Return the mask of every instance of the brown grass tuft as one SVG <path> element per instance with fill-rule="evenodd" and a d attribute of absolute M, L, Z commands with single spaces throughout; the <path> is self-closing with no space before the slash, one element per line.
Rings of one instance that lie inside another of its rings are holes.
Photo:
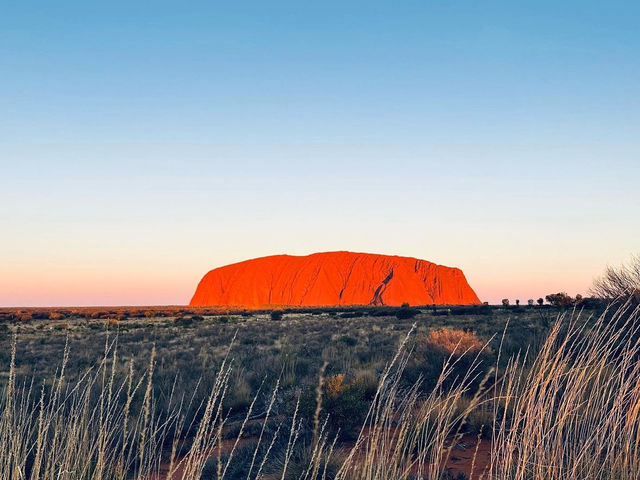
<path fill-rule="evenodd" d="M 431 330 L 425 340 L 425 342 L 445 351 L 450 354 L 474 353 L 479 352 L 484 348 L 485 344 L 478 338 L 474 332 L 445 327 L 441 329 Z"/>

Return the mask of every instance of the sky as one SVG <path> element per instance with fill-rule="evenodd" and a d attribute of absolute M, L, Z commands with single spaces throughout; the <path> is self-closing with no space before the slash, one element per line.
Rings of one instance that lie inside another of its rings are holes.
<path fill-rule="evenodd" d="M 155 2 L 6 1 L 0 2 L 0 306 L 117 305 L 187 304 L 203 274 L 214 267 L 270 254 L 346 250 L 410 256 L 461 268 L 482 300 L 497 303 L 503 298 L 526 300 L 559 291 L 584 294 L 606 265 L 618 265 L 640 251 L 640 3 L 633 1 L 496 1 Z"/>

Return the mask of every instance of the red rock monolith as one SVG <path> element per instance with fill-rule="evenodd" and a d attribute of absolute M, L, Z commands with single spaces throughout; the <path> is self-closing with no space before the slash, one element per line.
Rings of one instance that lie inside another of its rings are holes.
<path fill-rule="evenodd" d="M 252 309 L 267 308 L 275 306 L 309 306 L 378 305 L 399 306 L 406 302 L 411 305 L 480 304 L 479 300 L 460 269 L 438 265 L 425 260 L 407 257 L 339 251 L 313 254 L 306 256 L 276 255 L 249 260 L 217 268 L 208 272 L 201 280 L 189 306 L 225 306 Z"/>

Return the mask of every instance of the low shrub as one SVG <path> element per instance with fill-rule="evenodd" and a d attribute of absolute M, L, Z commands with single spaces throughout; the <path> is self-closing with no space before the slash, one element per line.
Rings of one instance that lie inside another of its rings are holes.
<path fill-rule="evenodd" d="M 449 311 L 451 315 L 489 315 L 493 313 L 493 309 L 488 305 L 479 305 L 451 307 Z"/>
<path fill-rule="evenodd" d="M 193 324 L 193 318 L 188 316 L 184 317 L 177 317 L 174 322 L 177 326 L 185 327 L 190 326 Z"/>
<path fill-rule="evenodd" d="M 483 349 L 484 343 L 476 336 L 474 332 L 445 327 L 435 330 L 431 330 L 424 341 L 451 354 L 455 353 L 460 354 L 467 352 L 472 353 L 478 352 Z"/>
<path fill-rule="evenodd" d="M 355 338 L 348 335 L 342 335 L 344 336 L 340 337 L 340 341 L 344 343 L 346 346 L 351 347 L 355 346 L 358 342 L 359 341 Z"/>
<path fill-rule="evenodd" d="M 418 314 L 422 312 L 418 309 L 407 306 L 403 306 L 401 307 L 395 311 L 395 315 L 397 319 L 401 320 L 408 319 L 415 317 Z"/>
<path fill-rule="evenodd" d="M 344 374 L 338 374 L 326 380 L 324 397 L 322 405 L 324 411 L 329 415 L 328 419 L 332 432 L 339 433 L 341 438 L 347 440 L 352 440 L 357 438 L 359 431 L 369 409 L 370 404 L 365 395 L 366 391 L 364 385 L 356 383 L 350 384 L 344 384 Z"/>

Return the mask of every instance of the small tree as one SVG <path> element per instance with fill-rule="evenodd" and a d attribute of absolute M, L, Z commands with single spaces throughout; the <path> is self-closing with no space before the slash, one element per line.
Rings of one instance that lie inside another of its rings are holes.
<path fill-rule="evenodd" d="M 502 305 L 506 307 L 509 306 L 510 302 L 509 304 L 509 299 L 505 299 L 507 298 L 503 299 L 502 300 Z"/>
<path fill-rule="evenodd" d="M 640 255 L 634 255 L 629 262 L 618 267 L 607 267 L 603 275 L 595 281 L 591 290 L 592 294 L 599 299 L 609 302 L 630 300 L 636 303 L 640 303 Z"/>
<path fill-rule="evenodd" d="M 515 300 L 516 306 L 519 306 L 520 304 L 520 300 L 518 299 Z"/>
<path fill-rule="evenodd" d="M 534 304 L 534 300 L 532 299 L 528 299 L 527 304 L 528 302 L 528 306 L 533 306 Z"/>
<path fill-rule="evenodd" d="M 572 306 L 576 301 L 565 292 L 558 292 L 560 293 L 550 294 L 545 297 L 545 298 L 551 305 L 559 307 L 567 307 Z"/>
<path fill-rule="evenodd" d="M 542 298 L 538 298 L 537 302 L 539 306 L 542 306 L 544 302 L 544 299 Z"/>

